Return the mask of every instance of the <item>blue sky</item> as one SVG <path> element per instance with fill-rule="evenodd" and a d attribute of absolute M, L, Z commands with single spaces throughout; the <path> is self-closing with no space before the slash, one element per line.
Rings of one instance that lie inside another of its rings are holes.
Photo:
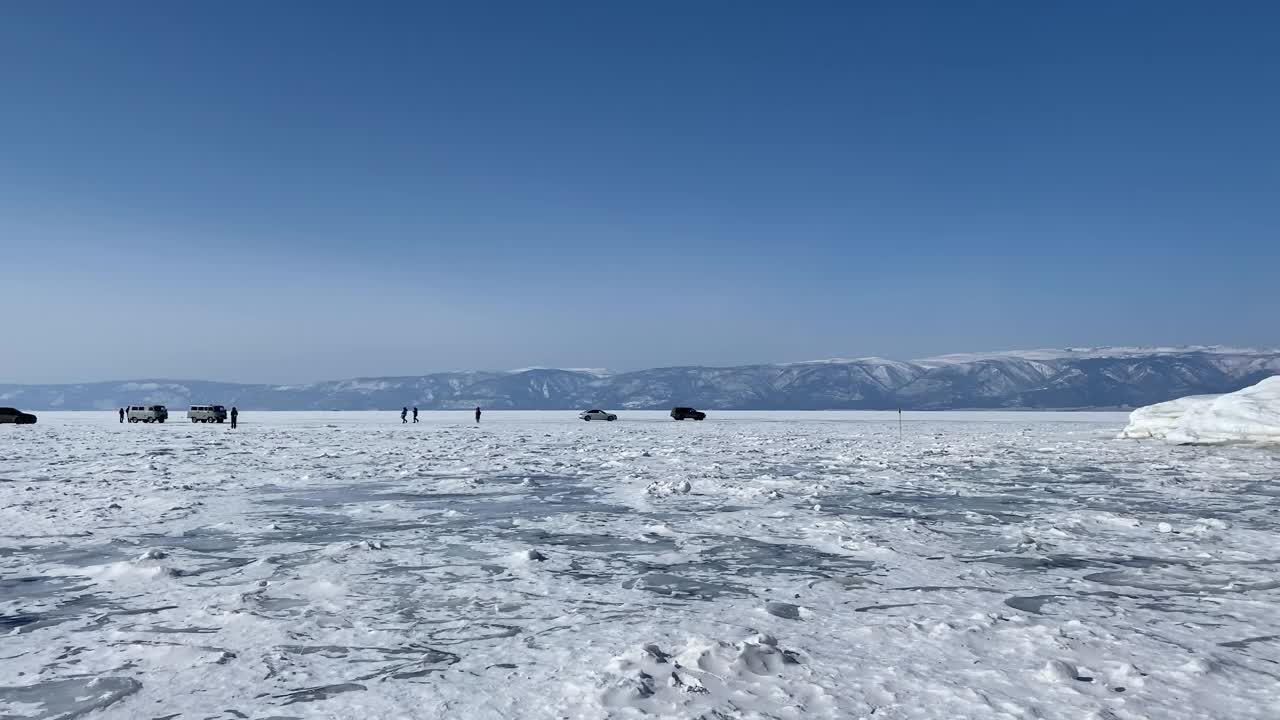
<path fill-rule="evenodd" d="M 535 365 L 626 369 L 690 363 L 725 364 L 868 355 L 908 358 L 948 352 L 1072 345 L 1210 343 L 1280 346 L 1280 9 L 1269 3 L 1025 3 L 1011 2 L 602 3 L 33 3 L 7 9 L 0 31 L 0 264 L 9 300 L 0 312 L 0 382 L 52 382 L 145 377 L 280 381 Z"/>

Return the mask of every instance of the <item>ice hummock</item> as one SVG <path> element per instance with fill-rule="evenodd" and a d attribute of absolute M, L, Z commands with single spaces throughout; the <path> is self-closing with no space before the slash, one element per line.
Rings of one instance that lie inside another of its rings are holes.
<path fill-rule="evenodd" d="M 1272 376 L 1239 391 L 1222 395 L 1191 396 L 1140 408 L 1131 413 L 1129 424 L 1119 436 L 1123 438 L 1153 438 L 1179 444 L 1280 443 L 1280 376 Z"/>

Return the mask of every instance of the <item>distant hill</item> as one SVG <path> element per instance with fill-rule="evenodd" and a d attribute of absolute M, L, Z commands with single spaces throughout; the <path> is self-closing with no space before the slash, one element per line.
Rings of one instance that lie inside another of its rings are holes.
<path fill-rule="evenodd" d="M 78 410 L 109 409 L 147 401 L 182 408 L 191 403 L 218 403 L 256 410 L 391 410 L 407 405 L 427 409 L 462 409 L 478 405 L 491 409 L 578 409 L 593 406 L 615 409 L 664 409 L 678 404 L 719 409 L 785 410 L 830 409 L 978 409 L 982 408 L 1071 409 L 1130 408 L 1194 394 L 1233 392 L 1280 372 L 1280 351 L 1212 347 L 1162 348 L 1080 348 L 953 355 L 910 361 L 863 358 L 733 367 L 669 367 L 621 373 L 535 368 L 504 372 L 450 372 L 408 377 L 363 378 L 298 385 L 237 384 L 199 381 L 149 380 L 53 385 L 0 385 L 0 404 L 35 410 Z"/>

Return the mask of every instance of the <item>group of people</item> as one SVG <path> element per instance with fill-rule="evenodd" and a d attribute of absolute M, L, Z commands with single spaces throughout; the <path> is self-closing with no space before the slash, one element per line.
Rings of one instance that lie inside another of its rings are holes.
<path fill-rule="evenodd" d="M 238 420 L 238 409 L 233 406 L 230 410 L 229 415 L 231 428 L 236 429 Z M 408 418 L 410 411 L 407 406 L 402 408 L 401 415 L 402 423 L 408 423 Z M 412 408 L 412 423 L 419 423 L 419 412 L 416 406 Z M 476 424 L 480 423 L 482 412 L 481 407 L 477 406 L 474 412 Z M 126 409 L 120 408 L 118 412 L 120 423 L 124 423 L 126 418 Z"/>
<path fill-rule="evenodd" d="M 402 424 L 408 422 L 407 418 L 408 418 L 410 412 L 409 408 L 406 406 L 402 408 L 401 414 Z M 474 412 L 476 424 L 480 423 L 482 412 L 481 407 L 477 406 Z M 419 412 L 416 406 L 412 410 L 412 423 L 419 423 Z"/>

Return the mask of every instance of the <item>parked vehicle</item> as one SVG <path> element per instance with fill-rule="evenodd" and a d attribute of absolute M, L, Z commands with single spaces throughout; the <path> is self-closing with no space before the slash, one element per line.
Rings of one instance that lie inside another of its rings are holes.
<path fill-rule="evenodd" d="M 227 411 L 225 407 L 220 405 L 192 405 L 187 413 L 187 417 L 194 423 L 223 423 L 227 417 Z"/>
<path fill-rule="evenodd" d="M 0 407 L 0 424 L 35 424 L 38 418 L 32 414 L 23 412 L 11 407 Z"/>
<path fill-rule="evenodd" d="M 691 407 L 677 407 L 672 409 L 670 416 L 676 420 L 692 419 L 700 421 L 705 419 L 706 414 Z"/>
<path fill-rule="evenodd" d="M 149 406 L 129 406 L 127 413 L 127 418 L 130 423 L 142 422 L 151 423 L 155 422 L 164 423 L 168 418 L 168 412 L 166 407 L 162 405 L 151 405 Z"/>
<path fill-rule="evenodd" d="M 580 413 L 579 417 L 585 421 L 599 420 L 608 421 L 613 421 L 617 419 L 617 415 L 597 409 L 593 409 Z"/>

